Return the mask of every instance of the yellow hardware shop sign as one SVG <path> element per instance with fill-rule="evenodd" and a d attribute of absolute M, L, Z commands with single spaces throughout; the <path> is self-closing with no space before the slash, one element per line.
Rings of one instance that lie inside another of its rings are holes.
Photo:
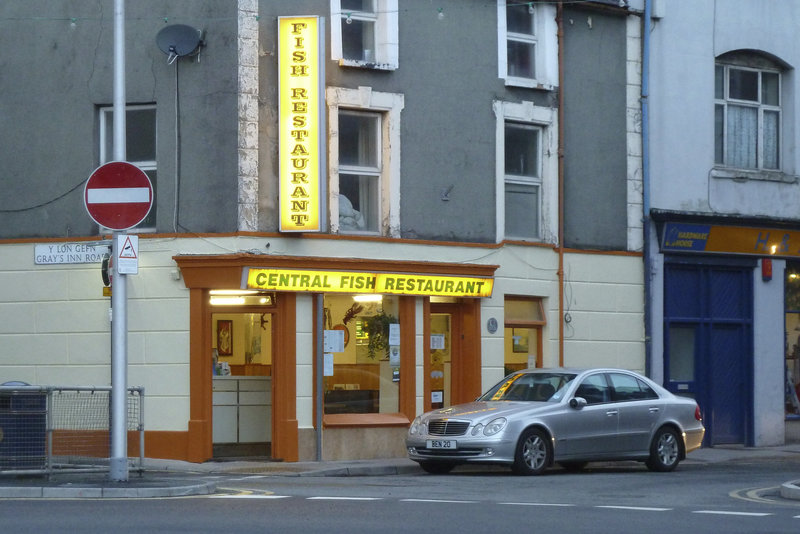
<path fill-rule="evenodd" d="M 260 290 L 344 293 L 368 293 L 431 296 L 476 297 L 490 297 L 493 289 L 493 278 L 464 277 L 391 273 L 372 273 L 327 271 L 263 269 L 249 268 L 246 274 L 246 288 Z"/>
<path fill-rule="evenodd" d="M 286 232 L 320 231 L 321 194 L 320 189 L 320 168 L 322 160 L 320 154 L 320 82 L 321 59 L 319 32 L 319 19 L 315 17 L 279 17 L 279 124 L 280 146 L 279 151 L 280 179 L 280 230 Z"/>

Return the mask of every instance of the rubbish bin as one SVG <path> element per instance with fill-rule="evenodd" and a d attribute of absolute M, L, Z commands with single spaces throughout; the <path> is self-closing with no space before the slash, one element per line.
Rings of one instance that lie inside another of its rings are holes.
<path fill-rule="evenodd" d="M 0 392 L 0 470 L 37 470 L 47 468 L 46 446 L 47 393 L 46 391 L 3 388 Z M 28 384 L 17 382 L 7 382 L 1 386 L 27 386 Z"/>

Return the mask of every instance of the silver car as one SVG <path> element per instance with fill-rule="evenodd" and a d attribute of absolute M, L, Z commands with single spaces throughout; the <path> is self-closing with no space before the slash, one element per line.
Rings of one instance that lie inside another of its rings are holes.
<path fill-rule="evenodd" d="M 474 402 L 431 411 L 416 418 L 409 429 L 406 442 L 409 457 L 429 473 L 446 473 L 459 464 L 469 463 L 506 464 L 517 474 L 536 475 L 555 464 L 574 470 L 582 469 L 589 461 L 630 460 L 643 461 L 653 471 L 672 471 L 688 453 L 700 447 L 705 433 L 699 407 L 693 399 L 674 395 L 647 378 L 630 371 L 618 369 L 531 369 L 510 374 Z"/>

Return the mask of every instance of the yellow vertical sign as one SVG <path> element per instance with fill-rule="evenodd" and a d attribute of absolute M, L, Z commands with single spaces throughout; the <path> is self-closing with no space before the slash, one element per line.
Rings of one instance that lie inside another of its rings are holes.
<path fill-rule="evenodd" d="M 315 17 L 280 17 L 279 22 L 279 124 L 280 146 L 279 151 L 280 179 L 279 199 L 280 205 L 280 231 L 299 232 L 320 231 L 320 186 L 320 84 L 319 19 Z"/>

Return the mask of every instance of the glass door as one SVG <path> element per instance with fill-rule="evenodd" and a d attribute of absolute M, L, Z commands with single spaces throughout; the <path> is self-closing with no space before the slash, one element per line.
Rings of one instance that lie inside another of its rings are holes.
<path fill-rule="evenodd" d="M 452 336 L 452 313 L 431 313 L 430 356 L 430 397 L 432 410 L 449 406 L 451 402 L 452 370 L 452 355 L 453 351 Z"/>
<path fill-rule="evenodd" d="M 270 456 L 272 407 L 271 382 L 273 338 L 273 314 L 256 310 L 244 312 L 215 309 L 211 316 L 212 352 L 213 356 L 212 417 L 213 453 L 215 457 L 250 456 Z"/>

